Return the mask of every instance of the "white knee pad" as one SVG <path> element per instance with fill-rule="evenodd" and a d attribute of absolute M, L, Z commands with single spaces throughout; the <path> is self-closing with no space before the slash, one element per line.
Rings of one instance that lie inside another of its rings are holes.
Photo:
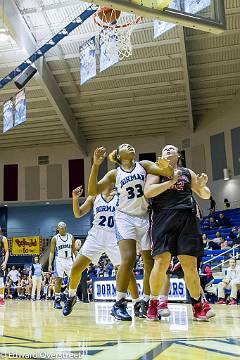
<path fill-rule="evenodd" d="M 2 277 L 0 277 L 0 288 L 4 288 L 4 278 Z"/>

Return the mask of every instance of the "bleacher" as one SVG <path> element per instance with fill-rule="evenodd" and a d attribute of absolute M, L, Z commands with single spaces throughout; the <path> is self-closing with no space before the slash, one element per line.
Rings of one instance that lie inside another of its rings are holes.
<path fill-rule="evenodd" d="M 235 208 L 237 209 L 230 209 L 221 211 L 217 211 L 214 215 L 215 218 L 218 218 L 220 213 L 224 213 L 224 214 L 231 222 L 232 227 L 220 229 L 218 228 L 212 229 L 210 230 L 202 229 L 202 233 L 206 234 L 209 240 L 216 238 L 216 232 L 220 232 L 222 237 L 226 240 L 233 226 L 240 227 L 240 208 Z M 205 262 L 217 256 L 217 258 L 210 261 L 210 265 L 213 267 L 224 261 L 228 260 L 232 255 L 232 251 L 226 253 L 226 250 L 213 250 L 205 249 L 203 259 L 202 257 L 203 262 Z M 235 252 L 235 256 L 240 253 L 240 249 L 239 247 L 234 250 Z"/>

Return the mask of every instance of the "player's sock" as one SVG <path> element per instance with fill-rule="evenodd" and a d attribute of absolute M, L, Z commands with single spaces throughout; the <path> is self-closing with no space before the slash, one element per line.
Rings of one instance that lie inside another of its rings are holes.
<path fill-rule="evenodd" d="M 150 295 L 150 300 L 158 300 L 158 296 L 156 296 Z"/>
<path fill-rule="evenodd" d="M 132 299 L 132 302 L 134 306 L 137 302 L 140 302 L 140 298 L 136 298 L 138 299 Z"/>
<path fill-rule="evenodd" d="M 118 301 L 126 297 L 126 293 L 122 292 L 118 292 L 117 290 L 116 295 L 116 300 Z"/>
<path fill-rule="evenodd" d="M 60 300 L 60 293 L 55 293 L 55 299 L 56 301 Z"/>
<path fill-rule="evenodd" d="M 69 287 L 69 296 L 70 298 L 75 296 L 76 294 L 77 289 L 70 289 Z"/>
<path fill-rule="evenodd" d="M 195 299 L 191 297 L 190 300 L 191 298 L 191 303 L 194 307 L 194 305 L 201 302 L 201 296 L 197 299 Z"/>
<path fill-rule="evenodd" d="M 159 297 L 159 301 L 162 302 L 164 302 L 168 300 L 168 296 L 164 295 L 160 295 Z"/>
<path fill-rule="evenodd" d="M 143 300 L 147 302 L 148 301 L 150 300 L 150 295 L 143 294 Z"/>

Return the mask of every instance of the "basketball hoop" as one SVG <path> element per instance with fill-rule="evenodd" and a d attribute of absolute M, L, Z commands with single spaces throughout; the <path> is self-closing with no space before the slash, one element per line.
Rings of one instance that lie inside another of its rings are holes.
<path fill-rule="evenodd" d="M 137 17 L 132 14 L 128 14 L 125 18 L 121 16 L 121 11 L 105 7 L 100 7 L 94 15 L 94 20 L 95 24 L 102 28 L 101 36 L 102 40 L 105 44 L 107 55 L 110 58 L 115 51 L 113 39 L 116 40 L 119 59 L 121 60 L 128 57 L 132 55 L 131 35 L 133 31 L 134 26 L 142 21 L 142 16 Z"/>

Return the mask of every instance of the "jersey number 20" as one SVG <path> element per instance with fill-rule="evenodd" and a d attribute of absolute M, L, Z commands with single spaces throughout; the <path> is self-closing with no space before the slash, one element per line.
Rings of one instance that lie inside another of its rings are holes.
<path fill-rule="evenodd" d="M 114 220 L 113 216 L 109 216 L 107 219 L 106 216 L 100 216 L 101 221 L 99 223 L 100 226 L 106 226 L 106 225 L 111 228 L 114 226 Z M 106 223 L 107 221 L 107 225 Z"/>
<path fill-rule="evenodd" d="M 143 196 L 144 195 L 143 190 L 141 184 L 136 184 L 134 189 L 134 187 L 127 187 L 126 190 L 128 193 L 128 199 L 133 199 L 135 197 L 139 198 Z"/>

